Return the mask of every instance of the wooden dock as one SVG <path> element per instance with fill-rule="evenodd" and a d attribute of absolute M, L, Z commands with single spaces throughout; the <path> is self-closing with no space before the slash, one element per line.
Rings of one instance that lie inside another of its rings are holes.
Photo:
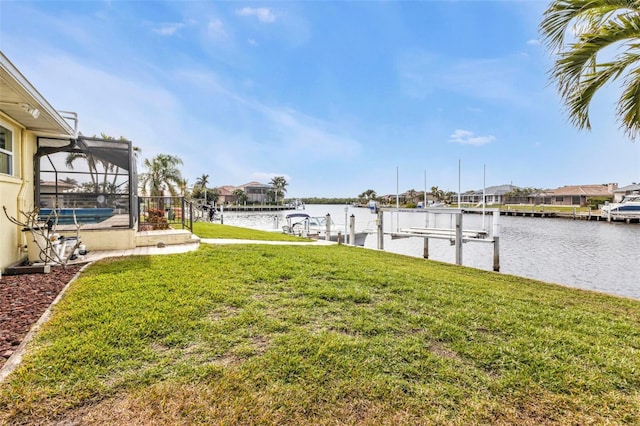
<path fill-rule="evenodd" d="M 608 221 L 607 217 L 602 217 L 600 211 L 596 210 L 587 212 L 581 212 L 575 211 L 571 212 L 551 211 L 537 211 L 515 210 L 501 210 L 500 214 L 503 216 L 516 216 L 542 218 L 556 218 L 576 220 L 601 221 Z M 611 221 L 617 222 L 634 223 L 640 223 L 640 218 L 618 216 L 611 219 Z"/>
<path fill-rule="evenodd" d="M 245 206 L 239 205 L 241 206 L 224 206 L 223 209 L 224 212 L 274 212 L 288 210 L 294 210 L 294 207 L 284 206 L 262 205 L 249 205 Z"/>

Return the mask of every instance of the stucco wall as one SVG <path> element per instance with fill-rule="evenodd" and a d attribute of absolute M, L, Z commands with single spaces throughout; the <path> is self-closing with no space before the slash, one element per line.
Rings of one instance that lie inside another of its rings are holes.
<path fill-rule="evenodd" d="M 28 211 L 34 208 L 33 158 L 37 146 L 36 136 L 31 132 L 25 130 L 18 124 L 0 112 L 0 124 L 12 130 L 14 147 L 13 148 L 13 176 L 0 174 L 0 208 L 6 206 L 8 214 L 19 219 L 25 219 L 18 211 Z M 23 248 L 26 244 L 26 237 L 18 226 L 14 225 L 8 220 L 3 211 L 0 211 L 0 266 L 2 270 L 8 266 L 26 258 L 26 252 Z"/>
<path fill-rule="evenodd" d="M 114 229 L 102 230 L 84 230 L 80 229 L 80 237 L 81 243 L 85 245 L 88 251 L 105 250 L 121 250 L 136 248 L 135 236 L 136 238 L 136 231 L 132 229 L 112 230 Z M 76 237 L 76 232 L 59 232 L 66 237 Z"/>

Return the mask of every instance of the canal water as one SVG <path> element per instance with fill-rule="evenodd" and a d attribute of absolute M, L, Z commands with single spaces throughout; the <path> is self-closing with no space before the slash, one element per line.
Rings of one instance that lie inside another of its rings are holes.
<path fill-rule="evenodd" d="M 565 219 L 500 216 L 498 222 L 498 234 L 500 238 L 500 272 L 578 288 L 586 289 L 640 299 L 640 225 Z M 368 209 L 337 205 L 306 205 L 304 212 L 312 216 L 325 216 L 328 212 L 336 224 L 346 224 L 351 215 L 355 216 L 356 230 L 375 229 L 375 216 Z M 286 222 L 284 218 L 290 211 L 274 213 L 246 213 L 224 212 L 224 224 L 267 230 L 281 229 Z M 493 244 L 471 242 L 463 245 L 463 265 L 486 270 L 493 270 Z M 418 257 L 423 255 L 423 238 L 392 239 L 385 234 L 384 243 L 385 251 Z M 455 263 L 455 250 L 448 240 L 429 239 L 429 259 L 451 263 Z M 424 215 L 415 214 L 401 215 L 385 213 L 385 230 L 400 226 L 423 226 Z M 476 214 L 464 215 L 463 229 L 492 229 L 489 218 Z M 367 237 L 364 247 L 377 248 L 377 234 L 372 234 Z M 343 233 L 347 229 L 342 225 Z"/>

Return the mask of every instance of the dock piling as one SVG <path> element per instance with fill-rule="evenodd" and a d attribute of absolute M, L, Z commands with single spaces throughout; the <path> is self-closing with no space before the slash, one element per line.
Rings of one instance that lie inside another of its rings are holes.
<path fill-rule="evenodd" d="M 498 272 L 500 271 L 500 265 L 499 244 L 499 236 L 494 236 L 493 239 L 494 250 L 493 251 L 493 271 Z"/>
<path fill-rule="evenodd" d="M 426 236 L 424 239 L 423 258 L 428 259 L 429 257 L 429 240 Z"/>
<path fill-rule="evenodd" d="M 350 217 L 349 226 L 349 244 L 353 246 L 355 246 L 355 216 L 353 213 Z"/>
<path fill-rule="evenodd" d="M 378 210 L 377 217 L 377 235 L 378 239 L 377 242 L 377 248 L 380 250 L 384 250 L 384 246 L 383 221 L 383 212 L 382 210 Z"/>
<path fill-rule="evenodd" d="M 456 214 L 455 227 L 455 253 L 456 253 L 455 257 L 457 265 L 462 265 L 462 243 L 463 245 L 462 236 L 463 236 L 462 231 L 462 216 L 461 212 L 460 214 Z"/>

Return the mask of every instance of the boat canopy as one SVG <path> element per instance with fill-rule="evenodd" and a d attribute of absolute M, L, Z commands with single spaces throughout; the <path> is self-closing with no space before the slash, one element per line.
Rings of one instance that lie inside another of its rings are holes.
<path fill-rule="evenodd" d="M 285 219 L 299 218 L 301 218 L 306 219 L 311 217 L 308 214 L 304 213 L 293 213 L 286 215 Z"/>

